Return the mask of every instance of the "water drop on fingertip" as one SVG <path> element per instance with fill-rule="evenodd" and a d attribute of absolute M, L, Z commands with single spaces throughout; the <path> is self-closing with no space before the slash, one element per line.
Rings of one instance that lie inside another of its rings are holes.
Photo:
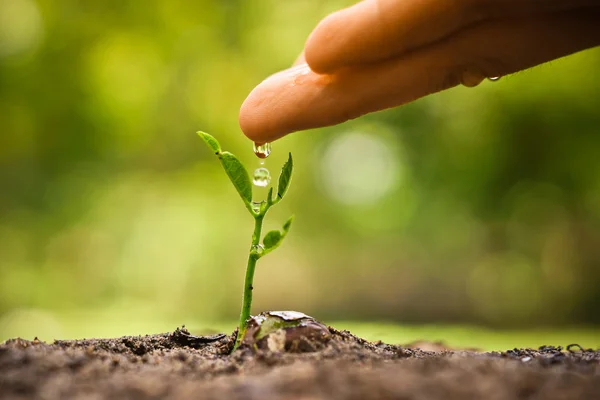
<path fill-rule="evenodd" d="M 265 187 L 270 183 L 271 179 L 270 173 L 268 169 L 262 167 L 255 170 L 253 176 L 253 181 L 254 185 L 261 187 Z"/>
<path fill-rule="evenodd" d="M 493 76 L 495 77 L 489 77 L 487 78 L 488 80 L 493 82 L 497 81 L 502 77 L 498 76 Z"/>
<path fill-rule="evenodd" d="M 258 144 L 255 142 L 253 146 L 253 149 L 256 156 L 262 159 L 266 158 L 270 155 L 272 147 L 271 148 L 271 143 L 268 143 Z"/>

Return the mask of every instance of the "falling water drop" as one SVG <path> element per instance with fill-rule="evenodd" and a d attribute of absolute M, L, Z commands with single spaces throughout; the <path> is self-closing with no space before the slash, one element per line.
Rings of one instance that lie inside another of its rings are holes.
<path fill-rule="evenodd" d="M 489 77 L 487 78 L 488 80 L 493 82 L 497 81 L 502 77 L 498 76 L 493 76 L 495 77 Z"/>
<path fill-rule="evenodd" d="M 268 157 L 270 155 L 271 151 L 272 148 L 270 143 L 259 144 L 255 143 L 254 144 L 253 148 L 255 155 L 259 158 L 264 159 Z"/>
<path fill-rule="evenodd" d="M 263 167 L 262 167 L 255 170 L 253 176 L 253 181 L 254 185 L 261 187 L 266 187 L 270 182 L 271 178 L 269 170 Z"/>

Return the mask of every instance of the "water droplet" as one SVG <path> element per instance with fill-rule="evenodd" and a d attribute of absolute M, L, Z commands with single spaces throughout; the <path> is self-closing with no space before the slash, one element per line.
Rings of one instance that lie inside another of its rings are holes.
<path fill-rule="evenodd" d="M 265 161 L 264 160 L 260 160 L 259 163 L 260 165 L 264 165 L 265 163 Z"/>
<path fill-rule="evenodd" d="M 254 171 L 253 180 L 254 185 L 262 187 L 266 187 L 270 182 L 271 178 L 269 170 L 263 167 L 262 167 L 260 168 L 259 168 Z"/>
<path fill-rule="evenodd" d="M 489 77 L 487 78 L 488 80 L 493 82 L 497 81 L 502 77 L 498 76 L 494 76 L 496 77 Z"/>
<path fill-rule="evenodd" d="M 252 208 L 255 212 L 259 212 L 261 207 L 262 201 L 260 202 L 252 201 Z"/>
<path fill-rule="evenodd" d="M 262 255 L 262 254 L 264 251 L 264 246 L 261 244 L 257 244 L 259 245 L 253 245 L 252 248 L 258 255 Z"/>
<path fill-rule="evenodd" d="M 476 71 L 473 71 L 467 70 L 462 73 L 461 78 L 461 84 L 466 87 L 470 88 L 478 86 L 485 78 L 485 76 Z"/>
<path fill-rule="evenodd" d="M 263 159 L 267 158 L 270 154 L 272 148 L 270 143 L 259 144 L 255 143 L 254 144 L 253 149 L 256 156 L 262 159 Z"/>
<path fill-rule="evenodd" d="M 303 64 L 291 69 L 289 76 L 293 78 L 290 84 L 291 88 L 297 85 L 302 85 L 310 79 L 311 75 L 311 71 L 307 64 Z"/>
<path fill-rule="evenodd" d="M 309 79 L 308 72 L 310 72 L 311 71 L 307 71 L 295 77 L 293 81 L 293 86 L 297 85 L 301 85 L 305 83 Z"/>

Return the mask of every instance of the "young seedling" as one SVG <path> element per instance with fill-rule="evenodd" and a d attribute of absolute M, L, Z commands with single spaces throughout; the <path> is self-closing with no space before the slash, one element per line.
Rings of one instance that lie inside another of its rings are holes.
<path fill-rule="evenodd" d="M 293 168 L 293 160 L 290 152 L 288 159 L 283 166 L 279 177 L 277 191 L 274 196 L 273 186 L 269 189 L 266 200 L 254 202 L 252 198 L 252 185 L 249 174 L 241 162 L 230 152 L 222 151 L 219 142 L 212 136 L 203 132 L 198 132 L 199 135 L 218 158 L 231 181 L 255 221 L 247 265 L 243 293 L 243 299 L 238 332 L 234 350 L 239 347 L 247 331 L 251 309 L 254 273 L 257 261 L 278 247 L 288 233 L 294 217 L 292 216 L 284 223 L 282 231 L 274 230 L 268 232 L 260 243 L 263 220 L 269 209 L 280 202 L 288 190 L 291 180 Z"/>

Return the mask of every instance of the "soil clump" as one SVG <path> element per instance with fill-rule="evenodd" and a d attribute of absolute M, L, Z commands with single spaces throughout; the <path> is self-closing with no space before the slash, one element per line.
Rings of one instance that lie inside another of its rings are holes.
<path fill-rule="evenodd" d="M 209 399 L 424 399 L 600 399 L 600 352 L 575 345 L 563 347 L 545 346 L 538 349 L 515 349 L 503 352 L 484 353 L 475 351 L 441 350 L 439 345 L 432 346 L 437 352 L 367 341 L 349 333 L 329 327 L 329 336 L 326 341 L 314 341 L 307 345 L 287 347 L 286 351 L 245 347 L 230 354 L 236 335 L 195 336 L 182 327 L 171 333 L 110 339 L 58 340 L 51 344 L 36 340 L 11 339 L 0 345 L 0 398 L 8 400 L 37 399 Z"/>

